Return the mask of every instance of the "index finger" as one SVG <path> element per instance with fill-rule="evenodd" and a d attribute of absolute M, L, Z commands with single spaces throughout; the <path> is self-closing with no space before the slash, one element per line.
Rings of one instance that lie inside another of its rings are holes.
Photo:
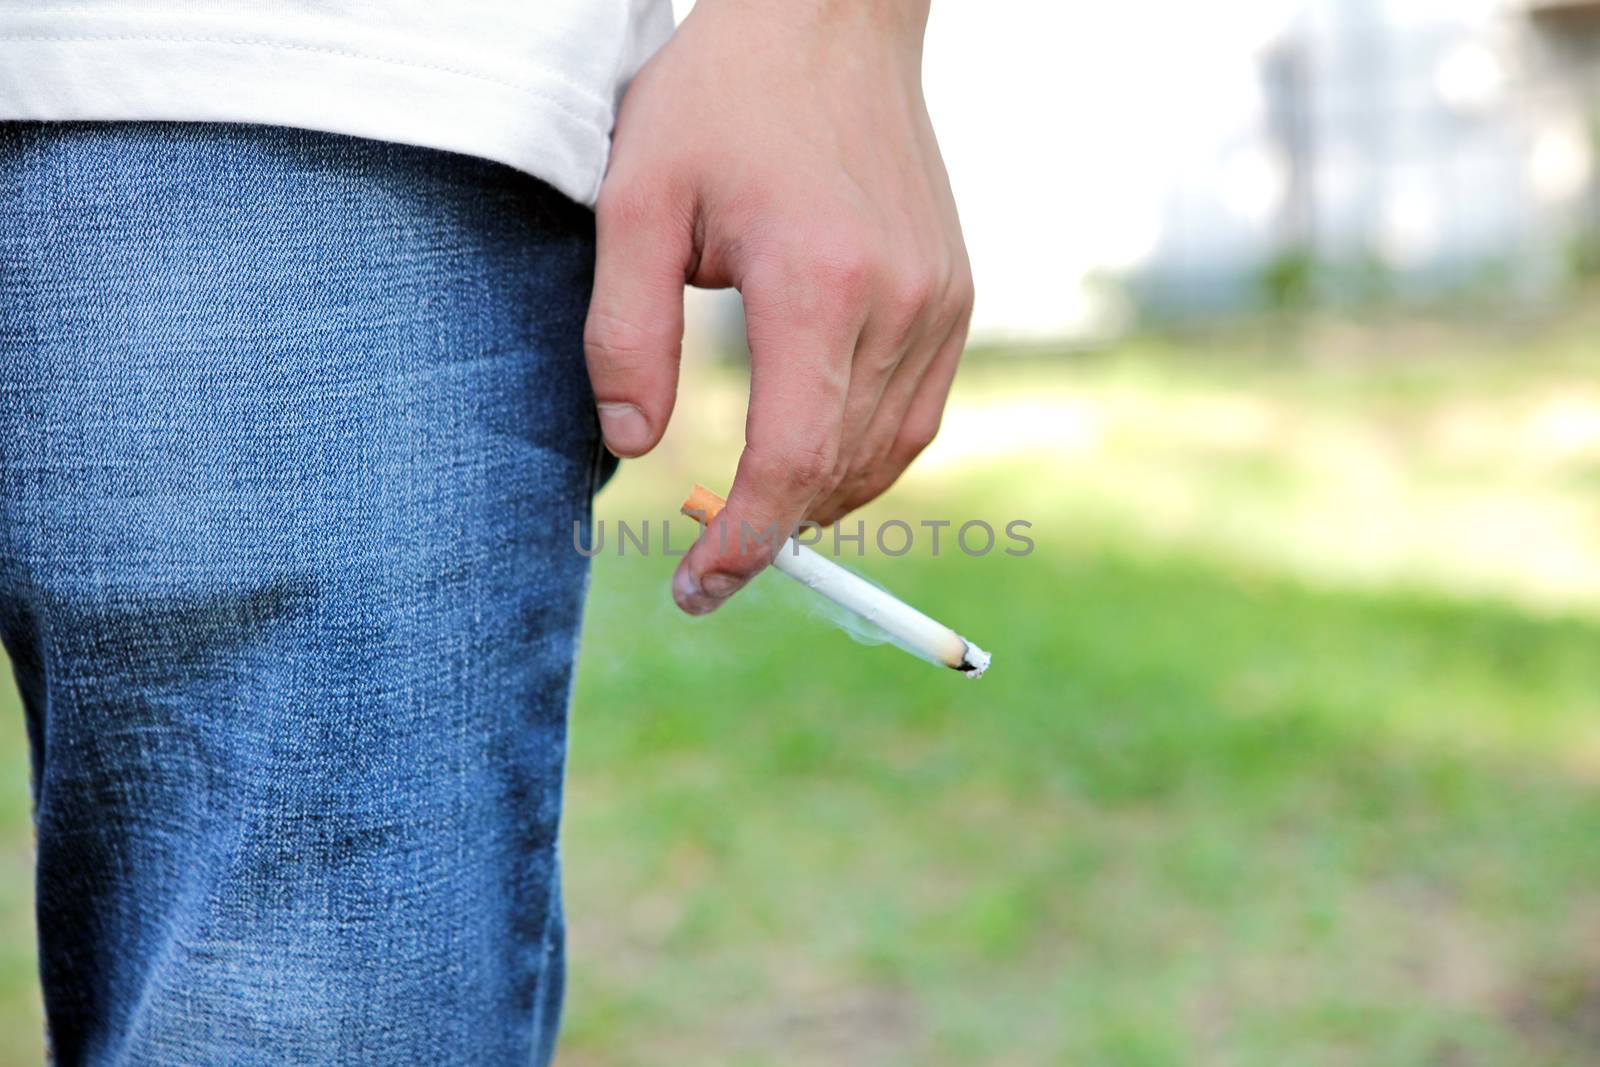
<path fill-rule="evenodd" d="M 672 587 L 678 605 L 691 614 L 708 614 L 767 566 L 819 495 L 829 488 L 834 474 L 855 345 L 861 329 L 861 317 L 834 306 L 809 282 L 790 279 L 774 283 L 755 280 L 745 290 L 747 330 L 752 354 L 750 400 L 746 422 L 746 443 L 725 508 L 680 563 Z"/>

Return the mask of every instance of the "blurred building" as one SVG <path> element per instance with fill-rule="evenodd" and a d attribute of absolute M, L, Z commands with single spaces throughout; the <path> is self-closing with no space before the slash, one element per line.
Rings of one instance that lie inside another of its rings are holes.
<path fill-rule="evenodd" d="M 1138 317 L 1204 316 L 1308 302 L 1341 304 L 1554 299 L 1584 272 L 1600 272 L 1600 207 L 1595 182 L 1600 86 L 1600 0 L 1233 0 L 1220 6 L 1125 0 L 1115 5 L 935 0 L 926 51 L 927 94 L 963 214 L 979 289 L 976 337 L 992 341 L 1113 335 Z M 728 322 L 726 303 L 703 304 L 701 321 Z"/>
<path fill-rule="evenodd" d="M 1594 115 L 1592 15 L 1600 4 L 1544 3 L 1437 10 L 1434 5 L 1374 0 L 1311 4 L 1261 50 L 1255 65 L 1262 85 L 1258 106 L 1197 165 L 1198 175 L 1171 188 L 1162 241 L 1133 283 L 1148 308 L 1179 311 L 1318 298 L 1340 302 L 1497 294 L 1532 300 L 1551 293 L 1590 256 Z"/>
<path fill-rule="evenodd" d="M 1595 0 L 1312 0 L 1185 6 L 1135 0 L 1119 7 L 936 4 L 929 54 L 929 90 L 971 235 L 982 297 L 981 332 L 1010 337 L 1115 331 L 1133 311 L 1157 317 L 1200 315 L 1300 302 L 1540 301 L 1559 295 L 1577 273 L 1600 269 L 1594 170 L 1600 78 L 1600 3 Z M 1000 111 L 1026 117 L 1002 119 L 1004 144 L 983 123 Z"/>

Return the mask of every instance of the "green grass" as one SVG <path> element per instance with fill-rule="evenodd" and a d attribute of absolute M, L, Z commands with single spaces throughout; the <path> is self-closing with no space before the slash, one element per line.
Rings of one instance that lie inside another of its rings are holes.
<path fill-rule="evenodd" d="M 993 673 L 972 684 L 886 649 L 854 647 L 775 574 L 707 621 L 679 619 L 665 599 L 665 560 L 598 559 L 575 721 L 567 853 L 575 971 L 563 1061 L 569 1067 L 663 1064 L 1600 1064 L 1600 501 L 1591 493 L 1600 463 L 1600 361 L 1573 336 L 1545 338 L 1518 354 L 1458 338 L 1404 345 L 1388 334 L 1311 344 L 1303 355 L 1149 346 L 1081 360 L 995 358 L 964 375 L 940 445 L 872 517 L 1032 518 L 1039 549 L 1031 557 L 865 559 L 862 569 L 996 651 Z M 632 466 L 602 502 L 604 516 L 662 516 L 689 479 L 714 480 L 736 454 L 738 383 L 701 371 L 686 392 L 721 397 L 715 425 L 680 430 L 662 456 Z"/>
<path fill-rule="evenodd" d="M 1598 360 L 1559 336 L 1497 360 L 1438 339 L 1398 361 L 1349 344 L 1293 361 L 1146 347 L 1081 360 L 992 360 L 963 377 L 941 444 L 874 517 L 1033 520 L 1033 556 L 866 558 L 860 568 L 996 652 L 992 674 L 975 684 L 885 648 L 853 645 L 778 575 L 768 575 L 710 620 L 679 617 L 665 593 L 670 561 L 606 555 L 597 561 L 574 718 L 565 843 L 572 977 L 561 1067 L 685 1064 L 790 1065 L 1545 1065 L 1600 1064 L 1600 422 Z M 0 745 L 6 789 L 0 808 L 0 1064 L 37 1059 L 27 935 L 25 761 L 14 703 Z M 686 387 L 715 418 L 676 429 L 659 456 L 630 466 L 601 500 L 607 519 L 670 515 L 689 480 L 715 480 L 736 458 L 738 380 L 698 367 Z"/>
<path fill-rule="evenodd" d="M 21 703 L 6 671 L 0 689 L 0 1065 L 39 1064 L 43 1055 L 41 1007 L 35 974 L 36 963 L 32 914 L 32 860 L 33 844 L 28 793 L 28 763 Z"/>
<path fill-rule="evenodd" d="M 1600 690 L 1599 629 L 1584 623 L 1533 621 L 1490 605 L 1323 592 L 1189 561 L 1139 562 L 1108 551 L 1063 550 L 1038 558 L 962 568 L 895 562 L 895 586 L 920 604 L 943 604 L 998 650 L 993 674 L 973 685 L 882 649 L 857 649 L 819 623 L 799 628 L 775 591 L 751 597 L 705 624 L 638 627 L 619 606 L 657 578 L 648 562 L 603 567 L 576 726 L 568 857 L 576 959 L 568 1063 L 1138 1064 L 1593 1063 L 1600 1006 L 1600 796 L 1587 780 L 1556 770 L 1562 739 L 1592 735 Z"/>

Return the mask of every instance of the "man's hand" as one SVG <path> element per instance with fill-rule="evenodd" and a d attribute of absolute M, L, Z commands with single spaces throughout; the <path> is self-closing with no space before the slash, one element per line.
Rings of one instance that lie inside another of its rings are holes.
<path fill-rule="evenodd" d="M 672 589 L 681 608 L 696 615 L 711 611 L 769 563 L 783 537 L 762 545 L 740 531 L 790 531 L 805 517 L 827 524 L 882 493 L 934 437 L 964 343 L 973 298 L 970 272 L 957 215 L 919 86 L 925 0 L 701 0 L 670 43 L 640 73 L 622 103 L 610 167 L 598 201 L 598 270 L 586 334 L 587 358 L 607 447 L 625 458 L 649 452 L 664 432 L 674 404 L 683 325 L 683 286 L 737 287 L 743 295 L 753 365 L 745 442 L 726 510 L 681 562 Z"/>

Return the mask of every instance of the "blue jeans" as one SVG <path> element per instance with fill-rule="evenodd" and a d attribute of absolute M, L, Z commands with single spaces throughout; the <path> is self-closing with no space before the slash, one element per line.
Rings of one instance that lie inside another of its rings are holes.
<path fill-rule="evenodd" d="M 564 982 L 558 844 L 567 706 L 587 568 L 571 542 L 607 469 L 580 347 L 594 257 L 592 215 L 532 179 L 491 163 L 422 149 L 270 127 L 157 124 L 0 124 L 0 626 L 26 707 L 33 762 L 41 971 L 51 1043 L 60 1064 L 545 1064 L 551 1052 Z"/>

